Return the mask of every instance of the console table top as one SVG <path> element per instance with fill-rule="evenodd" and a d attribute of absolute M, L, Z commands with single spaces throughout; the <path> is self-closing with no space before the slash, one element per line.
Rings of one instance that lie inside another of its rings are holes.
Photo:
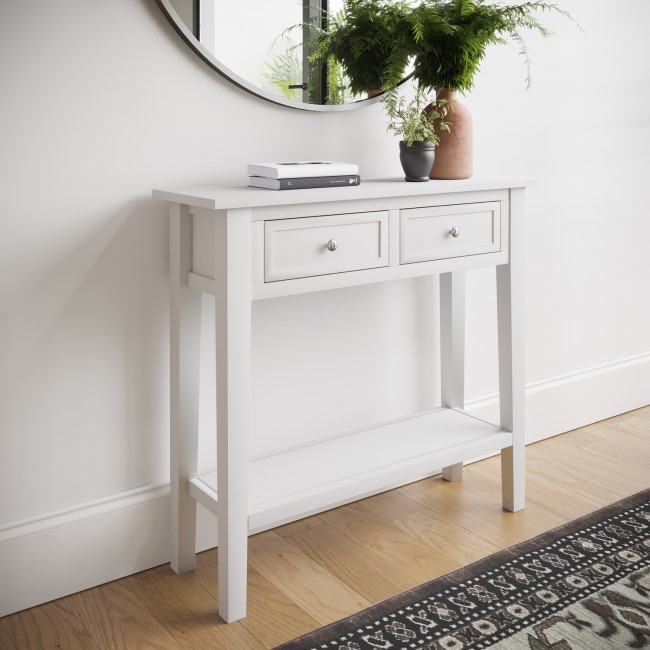
<path fill-rule="evenodd" d="M 153 198 L 159 199 L 191 206 L 216 210 L 316 203 L 384 198 L 389 197 L 438 195 L 452 193 L 531 187 L 537 185 L 536 181 L 530 179 L 514 178 L 488 178 L 475 177 L 465 180 L 433 180 L 421 183 L 413 182 L 406 182 L 401 178 L 377 179 L 362 179 L 360 186 L 352 187 L 306 189 L 280 191 L 249 187 L 244 185 L 238 186 L 220 184 L 153 190 Z"/>

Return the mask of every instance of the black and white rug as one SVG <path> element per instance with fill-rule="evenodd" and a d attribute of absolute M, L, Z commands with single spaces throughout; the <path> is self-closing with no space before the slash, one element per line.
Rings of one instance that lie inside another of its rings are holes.
<path fill-rule="evenodd" d="M 342 620 L 280 646 L 275 650 L 462 650 L 469 649 L 594 650 L 650 647 L 650 493 L 649 489 L 389 599 Z"/>

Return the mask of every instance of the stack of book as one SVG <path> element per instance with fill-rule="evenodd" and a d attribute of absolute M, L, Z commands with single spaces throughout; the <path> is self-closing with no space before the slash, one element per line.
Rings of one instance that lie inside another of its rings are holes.
<path fill-rule="evenodd" d="M 360 185 L 360 178 L 357 165 L 349 163 L 330 161 L 306 161 L 300 162 L 252 163 L 247 165 L 248 186 L 278 190 L 335 187 L 351 187 Z"/>

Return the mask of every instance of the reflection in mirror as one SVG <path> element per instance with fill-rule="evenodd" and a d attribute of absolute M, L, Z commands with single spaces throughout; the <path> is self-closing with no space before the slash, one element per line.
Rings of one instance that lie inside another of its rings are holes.
<path fill-rule="evenodd" d="M 303 75 L 303 63 L 300 42 L 295 40 L 300 34 L 291 33 L 284 37 L 278 37 L 288 27 L 302 22 L 302 7 L 294 0 L 249 0 L 237 3 L 220 0 L 201 0 L 200 40 L 216 57 L 237 74 L 270 92 L 280 92 L 287 100 L 306 101 L 302 92 Z M 241 39 L 244 33 L 247 40 Z"/>
<path fill-rule="evenodd" d="M 311 62 L 308 57 L 314 51 L 314 33 L 310 33 L 309 24 L 324 28 L 327 15 L 334 15 L 342 9 L 344 0 L 247 0 L 243 2 L 228 0 L 157 0 L 172 23 L 182 21 L 184 28 L 182 34 L 205 60 L 241 86 L 272 101 L 304 108 L 329 107 L 340 108 L 367 98 L 367 94 L 355 95 L 348 89 L 348 81 L 340 65 L 331 59 L 328 64 Z M 199 42 L 200 46 L 190 41 L 191 35 Z"/>

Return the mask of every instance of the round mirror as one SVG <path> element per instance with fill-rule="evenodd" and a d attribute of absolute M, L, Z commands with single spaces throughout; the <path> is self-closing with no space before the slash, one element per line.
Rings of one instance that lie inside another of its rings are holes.
<path fill-rule="evenodd" d="M 248 0 L 237 2 L 230 0 L 155 0 L 176 30 L 201 58 L 219 73 L 243 89 L 271 102 L 301 109 L 323 111 L 348 110 L 373 99 L 366 94 L 356 95 L 351 92 L 344 72 L 336 62 L 315 63 L 309 59 L 315 48 L 314 39 L 309 32 L 310 24 L 322 28 L 327 15 L 332 15 L 341 10 L 344 0 Z"/>

